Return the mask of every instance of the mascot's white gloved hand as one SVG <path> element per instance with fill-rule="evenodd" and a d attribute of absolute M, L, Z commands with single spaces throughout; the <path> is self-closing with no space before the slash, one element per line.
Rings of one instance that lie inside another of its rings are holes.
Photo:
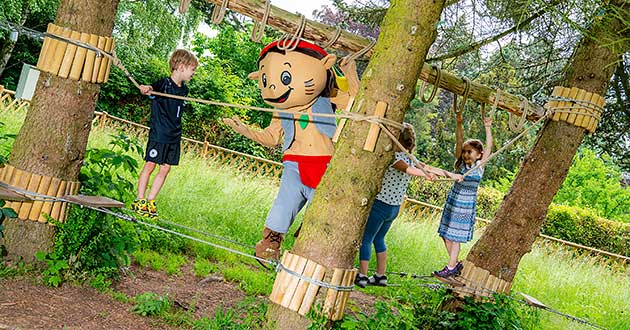
<path fill-rule="evenodd" d="M 238 116 L 234 116 L 231 118 L 224 118 L 222 119 L 225 124 L 229 126 L 235 131 L 243 135 L 246 135 L 247 130 L 248 132 L 248 127 L 242 122 Z"/>

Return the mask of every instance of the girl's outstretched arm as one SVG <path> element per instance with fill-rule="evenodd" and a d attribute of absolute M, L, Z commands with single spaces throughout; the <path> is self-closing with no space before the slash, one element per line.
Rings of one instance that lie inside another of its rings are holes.
<path fill-rule="evenodd" d="M 397 160 L 393 165 L 394 168 L 409 175 L 422 177 L 431 181 L 435 178 L 435 174 L 434 176 L 433 173 L 428 172 L 416 167 L 408 165 L 407 163 L 401 160 Z"/>
<path fill-rule="evenodd" d="M 486 141 L 484 150 L 483 155 L 481 161 L 484 165 L 487 162 L 492 152 L 493 143 L 493 139 L 491 127 L 493 120 L 490 118 L 484 118 L 483 120 L 485 129 L 486 137 Z"/>

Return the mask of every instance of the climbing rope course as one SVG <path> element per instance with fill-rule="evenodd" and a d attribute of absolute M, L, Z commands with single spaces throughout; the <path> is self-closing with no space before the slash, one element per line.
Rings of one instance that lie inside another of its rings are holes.
<path fill-rule="evenodd" d="M 102 207 L 81 203 L 67 196 L 57 197 L 17 188 L 0 182 L 1 187 L 27 197 L 33 201 L 48 202 L 62 202 L 74 204 L 107 214 L 122 220 L 138 224 L 245 257 L 254 259 L 261 263 L 270 265 L 277 272 L 284 272 L 303 281 L 332 290 L 344 292 L 353 291 L 354 285 L 340 285 L 318 280 L 287 268 L 282 262 L 264 259 L 243 251 L 212 242 L 205 238 L 209 238 L 249 249 L 255 249 L 251 245 L 159 218 L 155 223 L 130 215 L 133 211 L 126 209 L 118 212 Z M 564 104 L 546 108 L 545 114 L 527 128 L 523 129 L 530 113 L 530 103 L 525 97 L 521 97 L 521 116 L 516 122 L 510 113 L 509 128 L 520 133 L 484 161 L 479 163 L 464 174 L 468 175 L 477 168 L 485 165 L 488 161 L 502 152 L 543 121 L 548 119 L 556 113 L 585 115 L 585 113 L 573 111 L 575 103 L 592 111 L 591 117 L 599 118 L 597 113 L 601 110 L 601 106 L 592 102 L 565 97 L 550 97 L 548 101 L 556 101 Z M 39 39 L 50 38 L 95 52 L 97 57 L 106 57 L 119 68 L 136 87 L 140 86 L 116 55 L 115 51 L 107 52 L 95 46 L 52 33 L 35 31 L 0 19 L 0 29 L 17 31 L 32 38 Z M 375 115 L 368 115 L 342 110 L 335 114 L 311 114 L 315 117 L 330 117 L 368 122 L 379 127 L 399 149 L 404 151 L 416 164 L 422 164 L 407 150 L 399 143 L 397 137 L 390 129 L 402 129 L 403 125 L 396 121 Z M 249 106 L 154 92 L 150 94 L 205 104 L 265 112 L 294 114 L 294 111 Z M 293 33 L 285 33 L 279 47 L 287 51 L 295 49 L 303 34 L 306 24 L 306 18 L 300 14 L 297 30 Z M 403 277 L 429 282 L 416 284 L 434 290 L 451 290 L 454 286 L 435 281 L 428 276 L 403 273 L 388 272 Z M 483 283 L 478 283 L 469 279 L 463 279 L 462 283 L 470 283 L 473 287 L 465 285 L 457 286 L 457 290 L 474 294 L 483 293 L 489 298 L 498 292 L 486 288 Z M 509 298 L 540 309 L 563 316 L 570 320 L 597 328 L 601 327 L 582 319 L 556 311 L 543 305 L 532 304 L 522 300 L 507 296 Z M 458 115 L 463 113 L 471 88 L 471 81 L 464 79 L 465 86 L 461 102 L 457 103 L 459 95 L 455 94 L 453 108 Z M 420 89 L 420 100 L 426 103 L 432 102 L 436 94 L 441 77 L 441 69 L 435 65 L 436 77 L 433 89 L 428 98 L 423 97 L 427 85 L 424 81 Z M 269 14 L 270 1 L 267 0 L 265 12 L 262 22 L 256 24 L 251 36 L 252 41 L 260 41 L 263 35 Z M 217 24 L 223 20 L 228 3 L 228 0 L 223 0 L 221 6 L 215 6 L 212 15 L 212 21 Z M 376 41 L 372 41 L 361 50 L 349 56 L 345 61 L 352 61 L 365 54 L 376 45 Z M 337 28 L 325 47 L 330 47 L 341 36 L 341 29 Z M 497 89 L 492 110 L 488 116 L 492 117 L 500 101 L 501 91 Z M 198 234 L 204 237 L 200 238 L 158 225 L 158 223 Z M 482 102 L 482 118 L 486 105 Z"/>
<path fill-rule="evenodd" d="M 37 193 L 11 186 L 0 181 L 0 187 L 26 197 L 34 202 L 61 202 L 73 204 L 107 214 L 121 220 L 142 225 L 160 231 L 174 235 L 248 258 L 254 259 L 261 263 L 270 265 L 274 271 L 278 273 L 282 271 L 306 282 L 328 289 L 340 292 L 354 291 L 354 285 L 337 285 L 315 279 L 293 271 L 281 263 L 275 260 L 269 260 L 223 245 L 160 226 L 157 222 L 195 233 L 227 243 L 236 245 L 254 250 L 253 246 L 228 238 L 159 218 L 156 222 L 132 216 L 133 211 L 123 208 L 121 212 L 116 212 L 104 207 L 96 206 L 80 202 L 72 196 L 59 197 Z M 473 294 L 483 293 L 490 300 L 498 292 L 485 288 L 483 284 L 469 279 L 461 279 L 462 285 L 445 284 L 437 281 L 429 275 L 419 275 L 402 272 L 390 272 L 386 274 L 398 275 L 402 278 L 408 278 L 422 281 L 427 283 L 417 283 L 416 286 L 423 287 L 433 290 L 453 290 L 455 285 L 458 291 Z M 564 317 L 569 320 L 601 329 L 605 329 L 588 321 L 553 309 L 539 303 L 534 304 L 508 295 L 504 295 L 509 299 L 513 300 L 531 307 L 538 308 Z M 402 284 L 388 284 L 387 287 L 402 287 Z M 469 287 L 462 283 L 471 283 L 476 287 Z M 460 281 L 457 276 L 454 281 Z"/>

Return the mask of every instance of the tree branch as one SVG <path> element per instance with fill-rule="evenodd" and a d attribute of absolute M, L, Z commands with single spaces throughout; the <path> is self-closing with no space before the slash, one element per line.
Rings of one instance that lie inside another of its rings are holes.
<path fill-rule="evenodd" d="M 511 28 L 504 31 L 499 34 L 489 38 L 487 38 L 471 44 L 464 48 L 457 49 L 452 52 L 444 54 L 434 57 L 426 59 L 426 62 L 432 62 L 439 61 L 451 58 L 460 56 L 473 51 L 477 50 L 483 46 L 498 40 L 512 33 L 529 24 L 534 20 L 542 16 L 559 3 L 560 2 L 556 0 L 551 3 L 546 7 L 540 10 L 524 20 L 519 22 Z"/>

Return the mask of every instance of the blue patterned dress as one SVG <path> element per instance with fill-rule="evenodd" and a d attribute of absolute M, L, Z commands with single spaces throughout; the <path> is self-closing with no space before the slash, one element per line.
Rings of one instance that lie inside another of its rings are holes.
<path fill-rule="evenodd" d="M 484 171 L 481 166 L 465 177 L 462 182 L 455 182 L 448 195 L 443 211 L 438 233 L 442 237 L 451 241 L 463 243 L 471 240 L 473 236 L 473 232 L 476 212 L 476 204 L 478 187 Z M 462 164 L 459 170 L 459 174 L 463 174 L 473 167 Z"/>

